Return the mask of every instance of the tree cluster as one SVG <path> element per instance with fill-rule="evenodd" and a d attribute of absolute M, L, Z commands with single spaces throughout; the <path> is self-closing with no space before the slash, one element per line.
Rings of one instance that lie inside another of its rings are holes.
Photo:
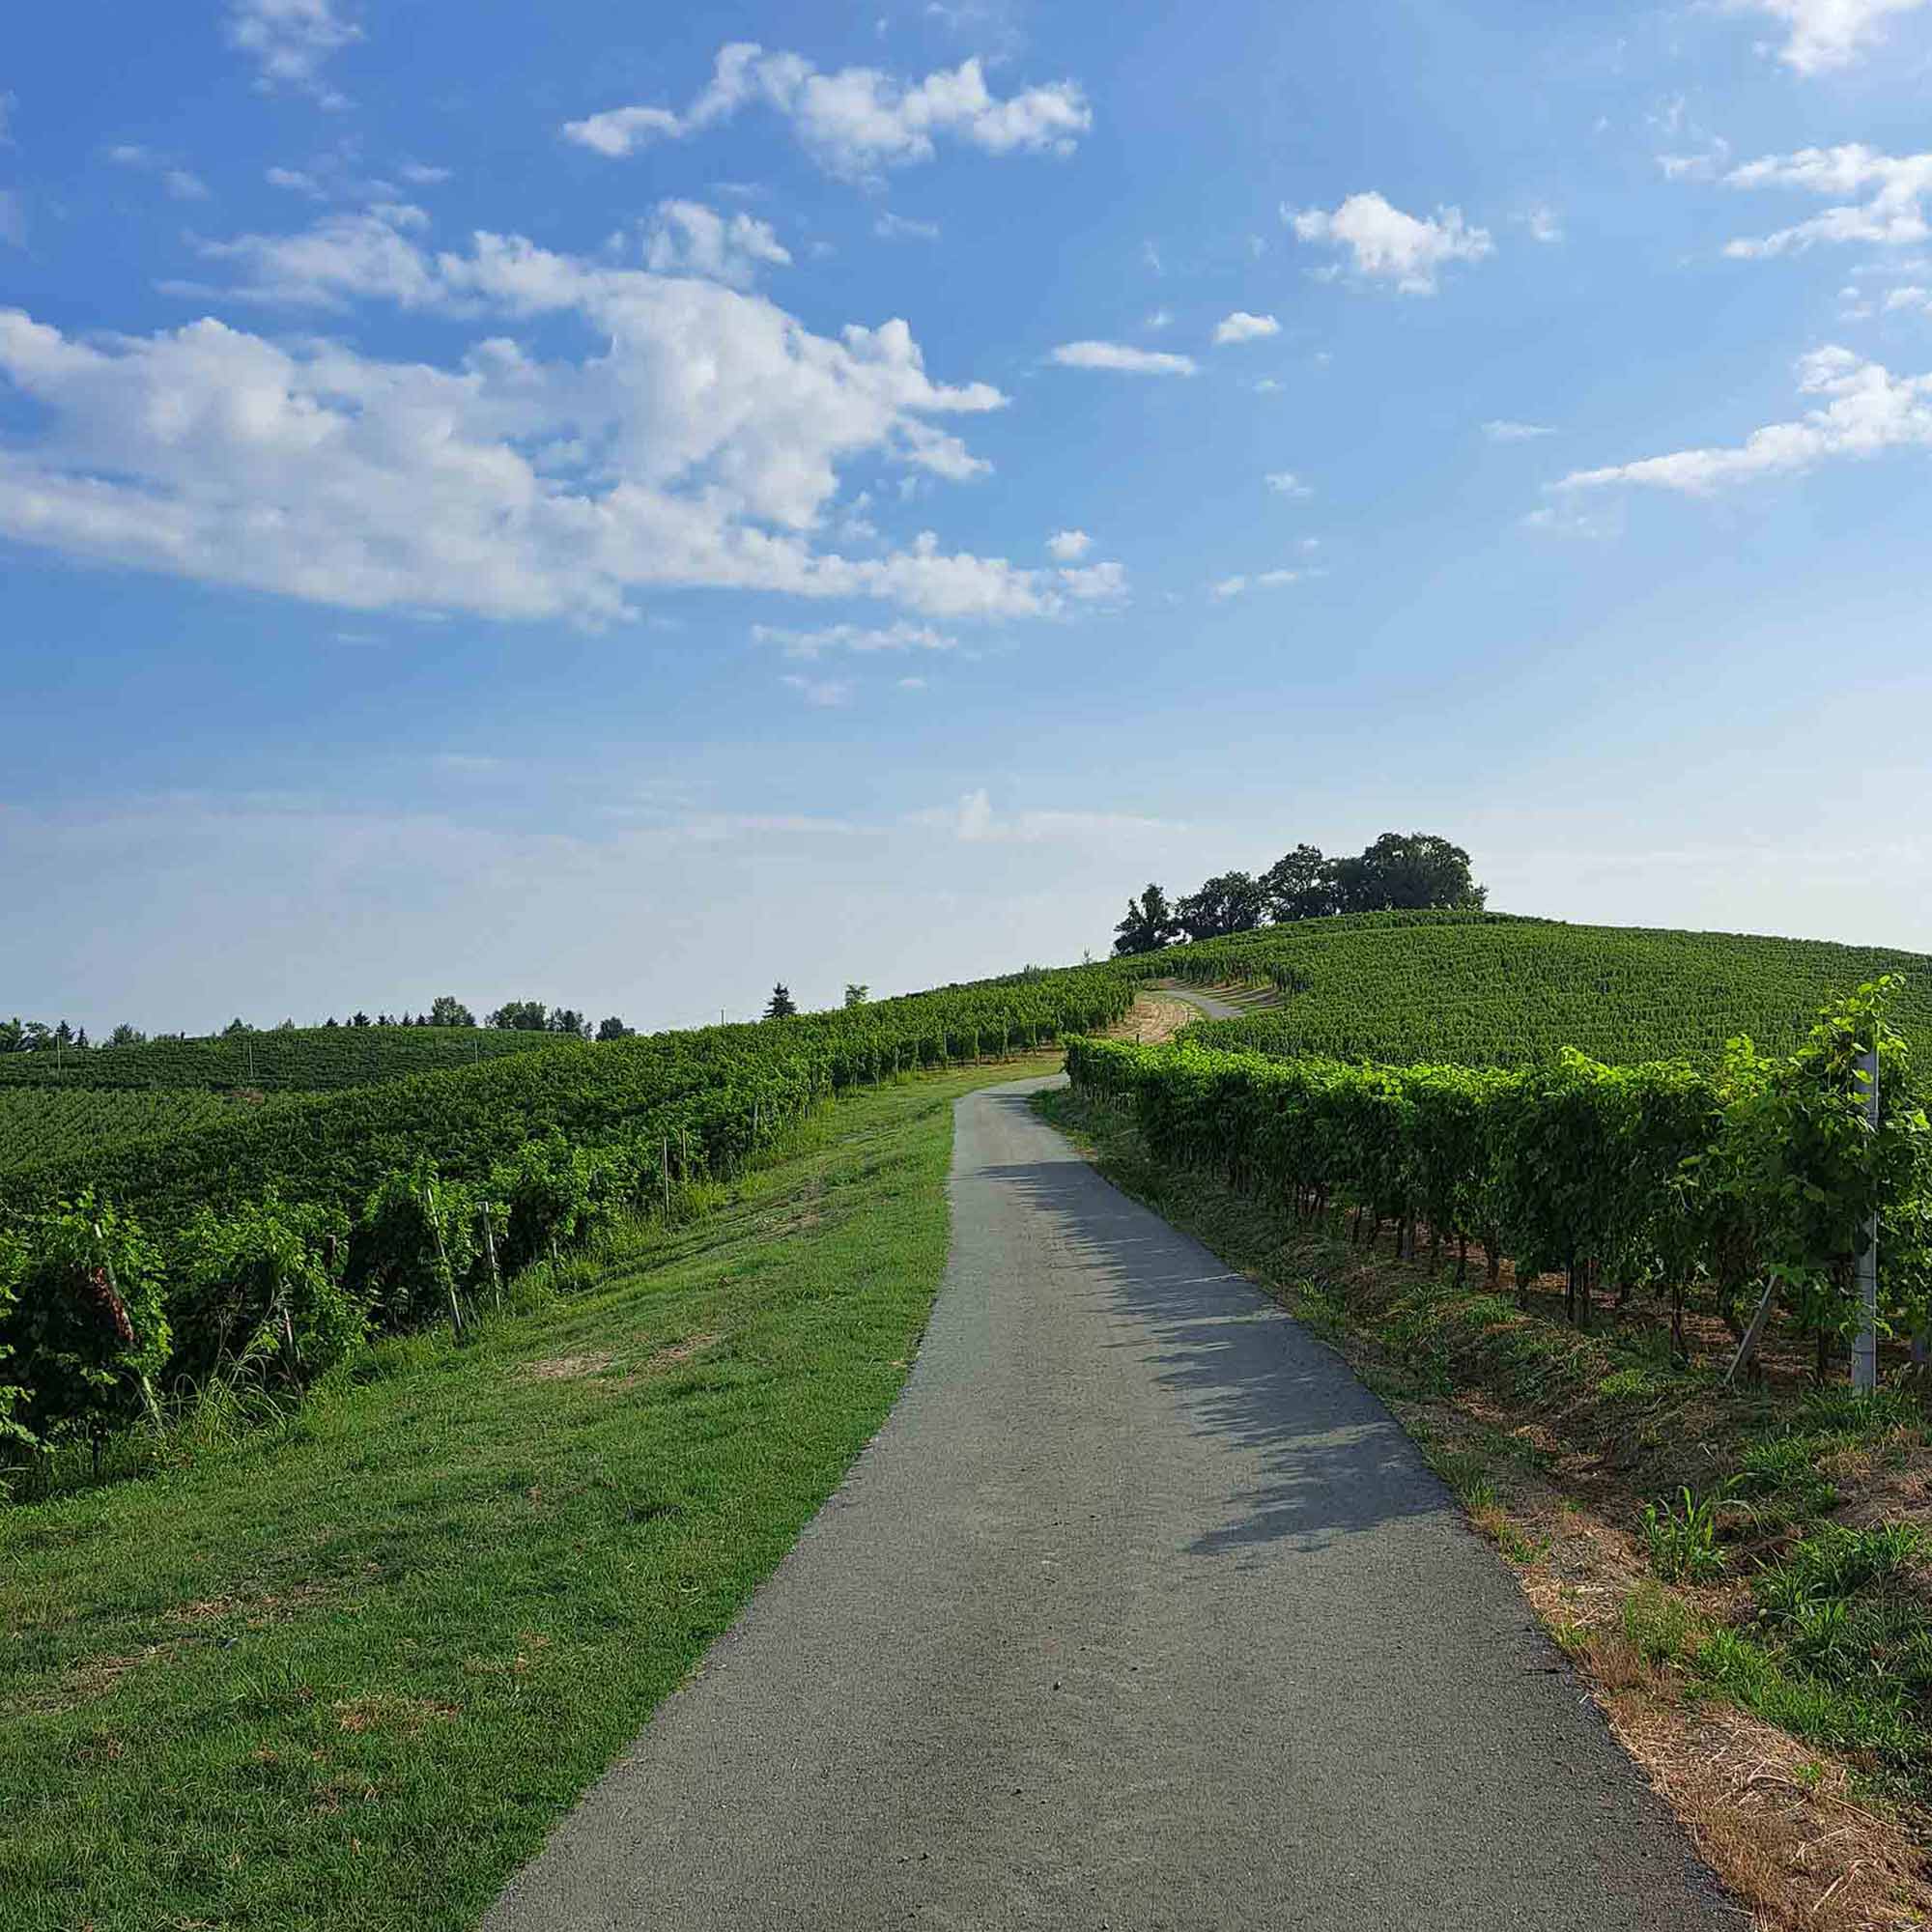
<path fill-rule="evenodd" d="M 68 1050 L 87 1050 L 92 1044 L 84 1027 L 76 1029 L 64 1019 L 52 1025 L 39 1021 L 24 1021 L 15 1016 L 0 1022 L 0 1053 Z M 117 1035 L 125 1029 L 116 1029 Z"/>
<path fill-rule="evenodd" d="M 1126 914 L 1116 928 L 1115 953 L 1124 955 L 1151 952 L 1179 940 L 1198 941 L 1312 918 L 1398 909 L 1481 909 L 1487 891 L 1473 880 L 1467 851 L 1437 835 L 1386 833 L 1353 858 L 1328 858 L 1313 845 L 1300 843 L 1259 875 L 1234 869 L 1208 879 L 1194 893 L 1171 902 L 1160 886 L 1151 883 L 1139 896 L 1128 900 Z"/>

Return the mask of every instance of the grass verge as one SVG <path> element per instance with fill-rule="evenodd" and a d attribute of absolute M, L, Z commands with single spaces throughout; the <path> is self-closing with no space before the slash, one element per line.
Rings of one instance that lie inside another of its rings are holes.
<path fill-rule="evenodd" d="M 1932 1436 L 1918 1400 L 1891 1392 L 1860 1401 L 1844 1390 L 1731 1392 L 1633 1335 L 1578 1333 L 1472 1281 L 1360 1250 L 1204 1173 L 1167 1168 L 1150 1157 L 1129 1115 L 1061 1091 L 1035 1103 L 1119 1186 L 1204 1242 L 1330 1342 L 1390 1407 L 1514 1570 L 1537 1611 L 1583 1669 L 1610 1721 L 1763 1928 L 1932 1926 L 1932 1614 L 1926 1555 L 1932 1514 Z"/>
<path fill-rule="evenodd" d="M 0 1510 L 0 1916 L 9 1932 L 468 1928 L 767 1576 L 886 1415 L 901 1385 L 946 1263 L 952 1101 L 959 1093 L 1028 1069 L 1011 1065 L 864 1092 L 809 1121 L 791 1147 L 728 1188 L 704 1219 L 598 1258 L 571 1297 L 490 1322 L 465 1347 L 429 1335 L 383 1343 L 286 1422 L 144 1477 Z"/>

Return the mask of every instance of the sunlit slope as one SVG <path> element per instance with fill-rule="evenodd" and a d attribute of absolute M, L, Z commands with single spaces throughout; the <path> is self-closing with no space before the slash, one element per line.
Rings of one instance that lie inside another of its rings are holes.
<path fill-rule="evenodd" d="M 1879 948 L 1734 934 L 1578 925 L 1490 916 L 1402 913 L 1317 921 L 1171 950 L 1128 970 L 1171 973 L 1187 980 L 1268 979 L 1285 989 L 1284 1003 L 1267 1011 L 1189 1030 L 1205 1043 L 1401 1063 L 1434 1060 L 1477 1065 L 1515 1065 L 1545 1059 L 1569 1044 L 1611 1064 L 1681 1056 L 1709 1060 L 1734 1034 L 1748 1034 L 1762 1046 L 1785 1046 L 1802 1036 L 1825 999 L 1887 973 L 1903 977 L 1892 1016 L 1901 1030 L 1932 1046 L 1932 956 Z"/>

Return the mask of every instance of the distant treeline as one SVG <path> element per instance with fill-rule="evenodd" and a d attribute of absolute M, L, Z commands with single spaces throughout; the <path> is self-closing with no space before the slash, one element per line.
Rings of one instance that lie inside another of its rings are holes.
<path fill-rule="evenodd" d="M 631 1037 L 635 1031 L 618 1016 L 608 1016 L 594 1027 L 585 1014 L 566 1007 L 552 1008 L 537 1000 L 509 1001 L 490 1013 L 482 1024 L 490 1029 L 548 1033 L 575 1038 L 610 1040 Z M 0 1053 L 91 1051 L 99 1044 L 113 1047 L 147 1044 L 151 1037 L 128 1023 L 118 1024 L 102 1043 L 90 1040 L 86 1028 L 60 1022 L 23 1021 L 17 1016 L 0 1022 Z M 318 1024 L 325 1028 L 419 1027 L 475 1029 L 479 1024 L 471 1009 L 452 995 L 439 996 L 425 1012 L 393 1014 L 383 1012 L 373 1017 L 359 1009 L 344 1021 L 331 1015 Z M 222 1032 L 226 1037 L 261 1031 L 237 1016 Z M 297 1032 L 295 1019 L 286 1017 L 272 1032 Z M 160 1034 L 156 1039 L 186 1039 L 186 1034 Z"/>
<path fill-rule="evenodd" d="M 1353 858 L 1328 858 L 1312 844 L 1300 843 L 1259 876 L 1236 869 L 1209 878 L 1194 893 L 1171 902 L 1161 886 L 1151 883 L 1128 906 L 1116 930 L 1115 954 L 1150 953 L 1177 941 L 1200 941 L 1307 919 L 1393 910 L 1482 910 L 1488 892 L 1472 879 L 1468 852 L 1438 835 L 1386 833 Z"/>

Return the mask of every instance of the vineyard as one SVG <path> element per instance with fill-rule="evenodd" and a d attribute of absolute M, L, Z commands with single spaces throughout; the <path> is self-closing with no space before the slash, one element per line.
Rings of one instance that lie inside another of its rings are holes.
<path fill-rule="evenodd" d="M 161 1038 L 129 1045 L 0 1055 L 0 1088 L 321 1092 L 367 1085 L 418 1073 L 470 1066 L 488 1059 L 544 1049 L 558 1043 L 558 1035 L 503 1028 L 403 1027 L 391 1025 L 249 1031 L 200 1037 Z"/>
<path fill-rule="evenodd" d="M 554 1042 L 471 1065 L 311 1094 L 227 1101 L 213 1094 L 39 1093 L 6 1096 L 23 1146 L 0 1164 L 0 1435 L 43 1443 L 102 1434 L 158 1409 L 158 1389 L 218 1371 L 301 1388 L 354 1348 L 363 1333 L 446 1320 L 459 1334 L 482 1299 L 500 1300 L 508 1272 L 566 1250 L 624 1214 L 670 1216 L 692 1184 L 732 1174 L 822 1101 L 852 1086 L 1039 1046 L 1117 1020 L 1133 999 L 1132 984 L 1107 968 L 1085 968 L 961 987 L 820 1014 L 605 1042 Z M 317 1051 L 332 1056 L 338 1035 L 327 1031 Z"/>
<path fill-rule="evenodd" d="M 1610 1065 L 1684 1057 L 1714 1066 L 1731 1037 L 1747 1034 L 1760 1048 L 1788 1050 L 1802 1040 L 1823 1003 L 1887 974 L 1902 978 L 1889 1017 L 1904 1037 L 1932 1049 L 1932 957 L 1885 950 L 1745 935 L 1570 925 L 1483 913 L 1373 913 L 1284 925 L 1116 962 L 1118 972 L 1208 982 L 1230 980 L 1272 983 L 1288 995 L 1278 1009 L 1197 1029 L 1200 1042 L 1280 1055 L 1510 1067 L 1552 1061 L 1567 1047 Z"/>
<path fill-rule="evenodd" d="M 1110 1040 L 1073 1040 L 1067 1061 L 1074 1087 L 1131 1110 L 1153 1157 L 1179 1167 L 1211 1170 L 1235 1187 L 1289 1206 L 1306 1226 L 1346 1213 L 1356 1241 L 1393 1226 L 1397 1252 L 1412 1256 L 1426 1228 L 1433 1259 L 1453 1251 L 1461 1279 L 1476 1247 L 1493 1286 L 1507 1259 L 1519 1283 L 1561 1272 L 1571 1316 L 1587 1326 L 1599 1293 L 1669 1296 L 1672 1343 L 1681 1349 L 1687 1297 L 1697 1297 L 1742 1335 L 1750 1304 L 1769 1282 L 1795 1323 L 1817 1339 L 1820 1365 L 1856 1323 L 1851 1269 L 1874 1216 L 1883 1259 L 1880 1321 L 1895 1336 L 1923 1333 L 1932 1291 L 1932 1138 L 1912 1073 L 1910 1043 L 1886 1023 L 1885 1009 L 1904 988 L 1883 980 L 1825 1009 L 1795 1052 L 1768 1057 L 1740 1039 L 1709 1069 L 1682 1060 L 1612 1066 L 1569 1049 L 1536 1065 L 1379 1065 L 1309 1055 L 1291 1057 L 1196 1044 L 1197 1037 L 1266 1025 L 1247 1018 L 1153 1047 Z M 1878 1118 L 1870 1122 L 1861 1055 L 1877 1048 Z"/>

